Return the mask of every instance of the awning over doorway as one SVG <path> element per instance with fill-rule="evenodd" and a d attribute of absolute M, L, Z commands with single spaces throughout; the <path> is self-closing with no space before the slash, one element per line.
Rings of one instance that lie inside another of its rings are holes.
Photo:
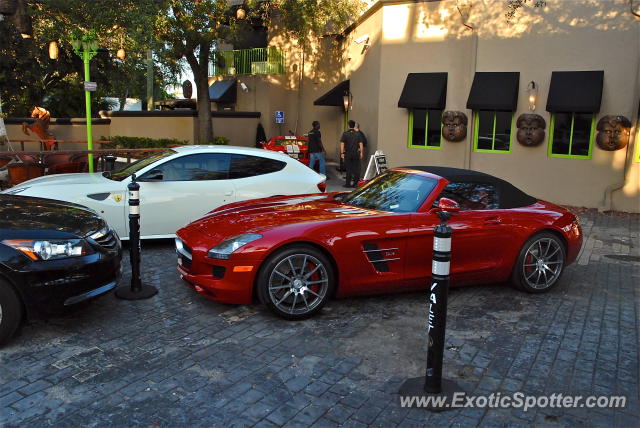
<path fill-rule="evenodd" d="M 468 99 L 467 104 L 467 108 L 473 110 L 515 111 L 517 106 L 519 83 L 519 72 L 476 72 Z"/>
<path fill-rule="evenodd" d="M 213 82 L 208 88 L 210 101 L 221 103 L 235 103 L 237 98 L 237 81 L 234 77 L 234 79 L 222 80 Z"/>
<path fill-rule="evenodd" d="M 349 80 L 345 80 L 337 85 L 332 89 L 314 101 L 314 105 L 333 106 L 338 106 L 343 107 L 344 105 L 343 96 L 349 93 L 350 85 Z"/>
<path fill-rule="evenodd" d="M 446 71 L 441 73 L 409 73 L 405 82 L 405 84 L 398 103 L 398 107 L 409 108 L 432 109 L 442 110 L 445 108 L 447 87 L 447 75 Z"/>
<path fill-rule="evenodd" d="M 546 110 L 550 112 L 574 112 L 595 113 L 599 112 L 601 103 L 603 85 L 604 71 L 560 71 L 556 72 L 552 72 L 551 80 L 547 102 Z"/>

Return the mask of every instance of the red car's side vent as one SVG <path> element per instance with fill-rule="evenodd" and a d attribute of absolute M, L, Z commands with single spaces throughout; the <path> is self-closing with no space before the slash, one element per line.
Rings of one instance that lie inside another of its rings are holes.
<path fill-rule="evenodd" d="M 376 271 L 381 272 L 389 272 L 388 262 L 400 259 L 397 257 L 385 257 L 385 254 L 391 253 L 395 255 L 398 248 L 385 248 L 381 249 L 377 244 L 373 243 L 367 243 L 363 245 L 363 251 L 376 270 Z"/>

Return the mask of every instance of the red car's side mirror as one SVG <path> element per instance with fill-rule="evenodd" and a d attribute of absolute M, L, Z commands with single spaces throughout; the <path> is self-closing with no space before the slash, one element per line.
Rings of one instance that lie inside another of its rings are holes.
<path fill-rule="evenodd" d="M 443 197 L 439 200 L 437 208 L 435 208 L 431 211 L 441 211 L 453 213 L 456 213 L 460 211 L 460 207 L 459 204 L 455 201 L 451 199 L 444 197 Z"/>

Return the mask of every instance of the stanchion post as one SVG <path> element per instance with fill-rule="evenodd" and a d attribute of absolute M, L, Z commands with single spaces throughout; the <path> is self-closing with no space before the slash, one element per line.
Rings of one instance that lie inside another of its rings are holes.
<path fill-rule="evenodd" d="M 441 222 L 434 230 L 434 235 L 432 259 L 432 277 L 429 292 L 429 309 L 427 325 L 428 338 L 426 371 L 425 376 L 407 379 L 402 385 L 399 392 L 400 397 L 435 397 L 431 400 L 424 400 L 420 407 L 432 411 L 442 411 L 452 409 L 451 405 L 455 394 L 465 392 L 456 383 L 442 378 L 442 371 L 444 351 L 450 266 L 452 228 L 446 224 L 453 212 L 457 212 L 459 208 L 456 202 L 446 198 L 441 198 L 436 213 Z M 444 400 L 435 398 L 445 396 Z M 413 400 L 415 406 L 419 401 Z"/>
<path fill-rule="evenodd" d="M 117 297 L 127 300 L 137 300 L 149 298 L 158 293 L 157 289 L 150 285 L 142 283 L 140 276 L 140 259 L 141 255 L 140 234 L 140 206 L 139 193 L 140 185 L 137 183 L 135 174 L 133 174 L 131 182 L 128 186 L 129 194 L 129 250 L 131 269 L 131 280 L 130 287 L 122 286 L 116 289 L 115 293 Z"/>

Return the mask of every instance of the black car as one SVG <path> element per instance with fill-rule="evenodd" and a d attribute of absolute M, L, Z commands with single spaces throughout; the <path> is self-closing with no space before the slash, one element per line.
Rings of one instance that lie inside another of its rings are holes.
<path fill-rule="evenodd" d="M 116 286 L 121 272 L 121 244 L 117 235 L 96 212 L 77 204 L 46 199 L 2 194 L 0 198 L 0 345 L 10 338 L 24 318 L 49 314 L 107 292 Z"/>

